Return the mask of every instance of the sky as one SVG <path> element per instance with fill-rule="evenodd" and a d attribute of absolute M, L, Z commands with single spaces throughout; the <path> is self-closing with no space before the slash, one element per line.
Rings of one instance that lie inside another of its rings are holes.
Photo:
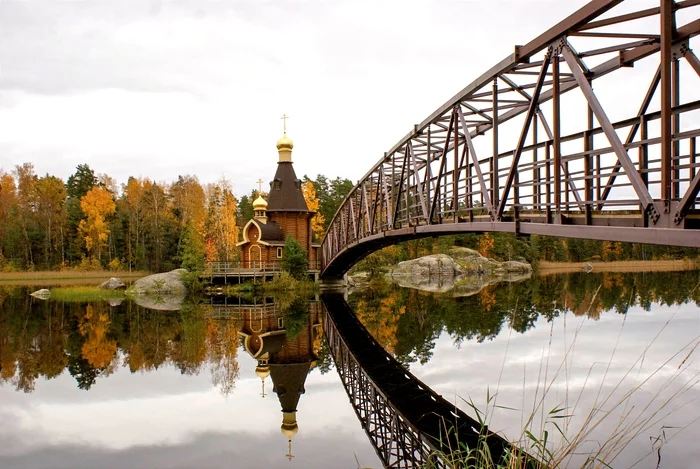
<path fill-rule="evenodd" d="M 288 134 L 295 144 L 294 158 L 297 175 L 344 177 L 356 182 L 377 160 L 419 122 L 490 67 L 511 53 L 515 44 L 524 44 L 588 2 L 584 0 L 428 0 L 416 1 L 320 0 L 148 1 L 122 0 L 0 0 L 0 169 L 7 171 L 24 162 L 33 162 L 37 173 L 67 178 L 82 162 L 124 184 L 131 175 L 169 183 L 182 174 L 195 174 L 203 184 L 227 177 L 238 195 L 257 188 L 257 179 L 271 180 L 277 160 L 276 141 L 282 136 L 282 114 L 289 115 Z"/>
<path fill-rule="evenodd" d="M 275 144 L 282 134 L 282 114 L 289 115 L 288 134 L 295 144 L 294 160 L 297 174 L 337 176 L 358 180 L 384 153 L 416 124 L 481 73 L 511 52 L 514 44 L 526 42 L 582 5 L 583 1 L 474 1 L 446 0 L 424 1 L 225 1 L 121 1 L 111 0 L 79 1 L 1 0 L 0 5 L 0 168 L 7 171 L 24 162 L 32 162 L 38 174 L 50 173 L 66 179 L 79 163 L 87 163 L 98 173 L 107 173 L 123 184 L 131 175 L 169 182 L 184 174 L 194 174 L 205 184 L 225 176 L 232 181 L 235 193 L 248 193 L 259 177 L 269 181 L 274 173 L 277 155 Z"/>

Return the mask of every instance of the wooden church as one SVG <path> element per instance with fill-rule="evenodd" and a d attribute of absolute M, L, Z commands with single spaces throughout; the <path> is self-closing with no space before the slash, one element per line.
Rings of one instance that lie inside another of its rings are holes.
<path fill-rule="evenodd" d="M 237 243 L 241 250 L 242 266 L 250 268 L 277 268 L 282 260 L 286 236 L 293 236 L 307 253 L 311 271 L 317 270 L 320 248 L 311 228 L 311 220 L 315 213 L 309 210 L 302 192 L 302 181 L 298 179 L 293 168 L 292 157 L 293 142 L 288 138 L 285 131 L 283 136 L 277 143 L 279 158 L 277 170 L 271 183 L 267 202 L 260 194 L 253 202 L 254 217 L 245 224 L 242 233 L 243 241 Z"/>

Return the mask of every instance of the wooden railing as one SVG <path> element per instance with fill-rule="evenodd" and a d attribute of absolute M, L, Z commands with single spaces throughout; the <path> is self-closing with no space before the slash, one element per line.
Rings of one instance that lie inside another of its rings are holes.
<path fill-rule="evenodd" d="M 206 269 L 206 274 L 217 275 L 244 273 L 257 273 L 261 274 L 281 272 L 283 269 L 280 261 L 249 261 L 227 262 L 207 262 Z M 308 271 L 320 271 L 320 261 L 313 261 L 308 263 Z"/>

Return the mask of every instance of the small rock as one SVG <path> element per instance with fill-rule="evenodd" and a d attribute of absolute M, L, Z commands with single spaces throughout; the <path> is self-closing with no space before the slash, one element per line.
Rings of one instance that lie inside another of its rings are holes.
<path fill-rule="evenodd" d="M 40 289 L 30 294 L 30 296 L 34 297 L 39 299 L 46 300 L 51 296 L 51 294 L 50 290 L 46 289 Z"/>
<path fill-rule="evenodd" d="M 113 290 L 124 289 L 127 287 L 119 278 L 113 277 L 98 286 L 99 289 Z"/>
<path fill-rule="evenodd" d="M 108 303 L 111 307 L 115 307 L 121 305 L 123 301 L 123 298 L 112 298 L 108 300 Z"/>

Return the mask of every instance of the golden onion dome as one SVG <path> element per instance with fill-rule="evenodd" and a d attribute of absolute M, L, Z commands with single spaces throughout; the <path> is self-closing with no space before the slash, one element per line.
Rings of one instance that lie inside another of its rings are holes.
<path fill-rule="evenodd" d="M 268 203 L 261 197 L 263 196 L 258 195 L 258 196 L 253 202 L 253 207 L 254 211 L 265 210 L 267 209 Z"/>
<path fill-rule="evenodd" d="M 286 150 L 291 151 L 293 148 L 293 142 L 287 137 L 285 133 L 281 139 L 279 139 L 276 146 L 279 151 Z"/>
<path fill-rule="evenodd" d="M 255 374 L 262 380 L 266 379 L 270 374 L 269 366 L 257 366 L 255 370 Z"/>
<path fill-rule="evenodd" d="M 294 424 L 282 424 L 281 427 L 281 433 L 289 440 L 291 440 L 294 435 L 298 433 L 298 426 L 295 422 Z"/>

